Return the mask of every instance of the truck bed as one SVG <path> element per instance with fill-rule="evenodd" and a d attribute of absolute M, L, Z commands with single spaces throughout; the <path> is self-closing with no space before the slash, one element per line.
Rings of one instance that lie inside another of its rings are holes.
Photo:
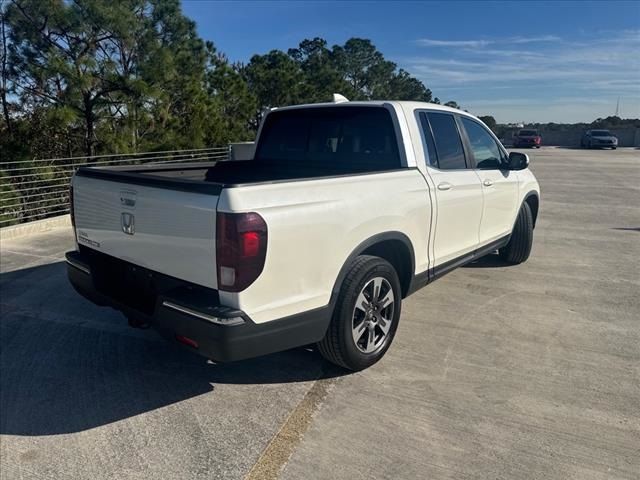
<path fill-rule="evenodd" d="M 274 182 L 380 172 L 396 170 L 387 168 L 376 169 L 376 162 L 358 164 L 351 163 L 342 167 L 333 165 L 293 162 L 224 161 L 216 163 L 185 163 L 169 165 L 144 165 L 109 167 L 81 167 L 77 173 L 82 176 L 181 190 L 217 194 L 222 187 Z"/>

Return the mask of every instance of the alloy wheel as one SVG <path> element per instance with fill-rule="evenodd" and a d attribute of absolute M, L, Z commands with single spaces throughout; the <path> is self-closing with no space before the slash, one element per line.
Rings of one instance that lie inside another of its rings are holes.
<path fill-rule="evenodd" d="M 371 354 L 382 348 L 389 334 L 395 310 L 395 297 L 390 283 L 384 277 L 375 277 L 367 282 L 359 293 L 354 307 L 352 319 L 352 335 L 355 345 L 362 353 Z"/>

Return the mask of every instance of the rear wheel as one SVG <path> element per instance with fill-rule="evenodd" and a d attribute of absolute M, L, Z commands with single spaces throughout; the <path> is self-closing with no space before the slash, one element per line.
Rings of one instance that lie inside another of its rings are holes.
<path fill-rule="evenodd" d="M 513 264 L 517 264 L 522 263 L 528 259 L 531 251 L 533 239 L 533 219 L 531 210 L 528 204 L 524 202 L 519 212 L 509 243 L 499 251 L 501 258 L 507 262 Z"/>
<path fill-rule="evenodd" d="M 395 269 L 386 260 L 372 256 L 359 256 L 354 261 L 341 287 L 333 317 L 325 336 L 318 344 L 319 352 L 331 362 L 354 371 L 361 370 L 372 365 L 382 358 L 392 343 L 398 325 L 401 308 L 401 294 L 400 283 Z"/>

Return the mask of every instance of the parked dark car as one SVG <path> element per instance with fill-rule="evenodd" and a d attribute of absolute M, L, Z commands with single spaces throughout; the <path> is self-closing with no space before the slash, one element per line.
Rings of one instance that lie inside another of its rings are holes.
<path fill-rule="evenodd" d="M 517 148 L 529 147 L 530 148 L 540 148 L 541 144 L 542 138 L 538 133 L 537 130 L 531 129 L 521 129 L 514 137 L 514 147 Z"/>
<path fill-rule="evenodd" d="M 608 130 L 588 130 L 583 136 L 581 140 L 581 147 L 586 148 L 593 148 L 595 147 L 616 149 L 618 145 L 618 138 Z"/>

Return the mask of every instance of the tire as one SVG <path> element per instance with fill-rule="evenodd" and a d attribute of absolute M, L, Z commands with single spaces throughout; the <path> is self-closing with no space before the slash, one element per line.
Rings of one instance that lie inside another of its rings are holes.
<path fill-rule="evenodd" d="M 380 257 L 361 255 L 354 260 L 341 286 L 333 315 L 325 336 L 317 345 L 322 356 L 332 363 L 353 371 L 362 370 L 374 364 L 382 358 L 392 343 L 399 321 L 401 309 L 401 288 L 397 273 L 390 263 Z M 372 305 L 378 307 L 371 310 L 369 301 L 375 288 L 378 293 Z M 386 306 L 380 306 L 379 301 L 387 299 Z M 355 306 L 358 299 L 362 301 L 362 308 Z M 389 304 L 389 291 L 393 295 Z"/>
<path fill-rule="evenodd" d="M 511 264 L 519 264 L 525 262 L 529 257 L 531 251 L 533 240 L 533 219 L 531 210 L 528 204 L 524 201 L 518 214 L 511 236 L 509 243 L 499 251 L 500 257 L 505 261 Z"/>
<path fill-rule="evenodd" d="M 616 150 L 618 148 L 614 146 L 613 148 L 612 146 L 612 150 Z"/>

